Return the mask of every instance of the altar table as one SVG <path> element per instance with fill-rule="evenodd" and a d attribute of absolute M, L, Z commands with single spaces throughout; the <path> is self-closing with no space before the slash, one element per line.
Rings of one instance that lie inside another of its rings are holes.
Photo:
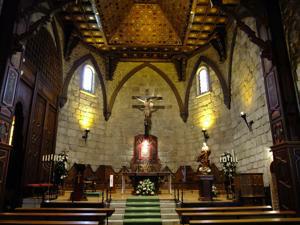
<path fill-rule="evenodd" d="M 155 188 L 158 193 L 159 189 L 160 183 L 159 185 L 160 180 L 166 178 L 164 177 L 168 177 L 169 187 L 169 192 L 171 195 L 172 191 L 172 177 L 170 172 L 125 172 L 123 173 L 122 174 L 122 195 L 125 191 L 125 187 L 126 183 L 125 182 L 125 178 L 126 176 L 130 178 L 133 186 L 135 189 L 137 186 L 139 181 L 149 178 L 151 181 L 155 183 Z"/>

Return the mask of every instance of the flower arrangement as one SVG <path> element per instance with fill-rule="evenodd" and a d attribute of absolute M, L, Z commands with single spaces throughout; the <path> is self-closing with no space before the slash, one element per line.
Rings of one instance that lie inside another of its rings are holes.
<path fill-rule="evenodd" d="M 212 193 L 213 197 L 217 197 L 219 193 L 219 192 L 216 186 L 214 185 L 212 185 Z"/>
<path fill-rule="evenodd" d="M 237 158 L 234 158 L 234 154 L 233 153 L 233 157 L 230 153 L 226 152 L 222 154 L 220 158 L 220 162 L 222 166 L 222 169 L 224 173 L 225 177 L 227 177 L 232 178 L 236 172 L 236 168 L 238 161 L 237 163 Z"/>
<path fill-rule="evenodd" d="M 139 195 L 154 195 L 155 193 L 155 186 L 153 182 L 149 179 L 145 179 L 145 180 L 139 182 L 139 183 L 136 189 L 136 194 Z"/>

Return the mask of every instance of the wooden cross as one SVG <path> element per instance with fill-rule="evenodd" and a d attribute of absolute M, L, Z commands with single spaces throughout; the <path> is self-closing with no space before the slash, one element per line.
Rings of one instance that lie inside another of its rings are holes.
<path fill-rule="evenodd" d="M 157 96 L 151 96 L 147 95 L 147 89 L 146 91 L 146 95 L 144 96 L 132 96 L 132 99 L 135 99 L 140 101 L 144 103 L 143 105 L 132 105 L 132 107 L 144 112 L 145 117 L 144 120 L 145 132 L 145 136 L 147 136 L 150 134 L 151 126 L 152 121 L 151 120 L 152 113 L 153 113 L 160 109 L 164 109 L 166 107 L 164 106 L 154 106 L 153 100 L 161 100 L 164 98 Z"/>

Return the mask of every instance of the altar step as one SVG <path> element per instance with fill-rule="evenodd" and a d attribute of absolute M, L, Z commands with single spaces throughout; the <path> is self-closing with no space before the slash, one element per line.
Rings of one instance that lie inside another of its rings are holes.
<path fill-rule="evenodd" d="M 129 213 L 139 212 L 143 212 L 143 211 L 148 213 L 148 215 L 151 213 L 156 213 L 160 211 L 160 218 L 156 218 L 161 221 L 162 225 L 176 225 L 180 224 L 178 216 L 175 210 L 176 205 L 174 201 L 172 200 L 160 200 L 160 209 L 156 207 L 155 208 L 148 205 L 144 207 L 139 206 L 141 205 L 135 206 L 128 206 L 126 209 L 126 200 L 113 200 L 109 206 L 115 208 L 115 212 L 109 219 L 109 225 L 123 225 L 125 210 Z M 150 221 L 151 220 L 147 221 L 147 215 L 146 213 L 143 222 L 141 223 L 141 221 L 136 223 L 133 221 L 137 221 L 136 218 L 129 219 L 127 218 L 127 222 L 130 222 L 141 225 L 142 224 L 149 225 L 150 225 Z M 152 217 L 151 222 L 156 222 L 154 217 Z M 153 214 L 151 215 L 155 215 L 157 214 Z"/>

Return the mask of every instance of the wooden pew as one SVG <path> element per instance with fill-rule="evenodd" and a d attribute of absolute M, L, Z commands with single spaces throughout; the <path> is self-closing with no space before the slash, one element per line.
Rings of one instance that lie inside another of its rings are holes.
<path fill-rule="evenodd" d="M 16 208 L 14 212 L 40 213 L 57 213 L 61 212 L 68 213 L 106 213 L 106 216 L 109 217 L 115 212 L 115 209 L 113 208 Z"/>
<path fill-rule="evenodd" d="M 79 202 L 73 201 L 75 202 L 65 201 L 56 202 L 54 201 L 46 201 L 41 203 L 41 208 L 103 208 L 104 206 L 105 205 L 101 202 Z"/>
<path fill-rule="evenodd" d="M 290 217 L 294 217 L 297 215 L 295 211 L 241 211 L 237 212 L 199 212 L 195 213 L 191 212 L 181 214 L 181 221 L 183 224 L 187 223 L 191 220 L 207 220 L 218 219 L 222 220 L 227 219 L 240 219 L 261 218 L 275 218 Z"/>
<path fill-rule="evenodd" d="M 237 211 L 263 211 L 272 210 L 272 207 L 270 206 L 233 206 L 231 207 L 204 207 L 186 208 L 177 208 L 175 209 L 179 216 L 181 216 L 182 213 L 191 212 L 218 212 Z"/>
<path fill-rule="evenodd" d="M 273 224 L 290 225 L 299 225 L 300 223 L 300 218 L 262 218 L 260 219 L 243 219 L 231 220 L 233 219 L 227 220 L 191 220 L 190 223 L 192 225 L 229 225 L 233 224 L 246 225 L 269 225 Z"/>
<path fill-rule="evenodd" d="M 94 221 L 55 221 L 41 220 L 43 221 L 35 220 L 0 220 L 0 224 L 7 225 L 98 225 L 98 222 Z"/>
<path fill-rule="evenodd" d="M 100 224 L 105 224 L 105 219 L 107 218 L 106 213 L 61 213 L 63 212 L 55 213 L 45 213 L 43 212 L 39 213 L 19 212 L 13 212 L 11 213 L 0 213 L 0 220 L 38 220 L 42 221 L 43 220 L 48 221 L 46 220 L 53 221 L 97 221 L 99 225 Z"/>

